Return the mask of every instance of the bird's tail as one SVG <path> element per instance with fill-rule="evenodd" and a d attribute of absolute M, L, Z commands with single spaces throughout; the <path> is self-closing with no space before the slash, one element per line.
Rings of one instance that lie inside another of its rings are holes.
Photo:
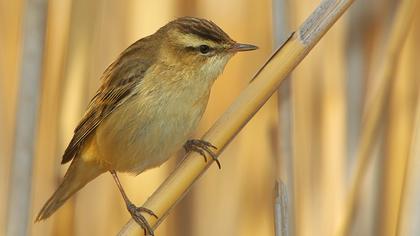
<path fill-rule="evenodd" d="M 76 157 L 71 164 L 64 177 L 63 181 L 55 192 L 45 204 L 39 213 L 35 221 L 37 222 L 45 219 L 52 215 L 56 210 L 64 204 L 64 202 L 76 192 L 83 187 L 89 182 L 99 175 L 105 172 L 97 163 L 89 162 L 84 161 L 82 158 L 78 158 Z"/>

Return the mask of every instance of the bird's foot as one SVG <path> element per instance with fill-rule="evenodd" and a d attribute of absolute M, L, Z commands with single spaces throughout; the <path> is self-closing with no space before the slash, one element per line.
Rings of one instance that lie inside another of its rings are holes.
<path fill-rule="evenodd" d="M 158 217 L 154 212 L 149 209 L 142 207 L 137 207 L 133 204 L 131 203 L 127 205 L 127 208 L 131 215 L 134 220 L 143 228 L 144 232 L 145 235 L 149 235 L 154 236 L 154 232 L 153 229 L 146 219 L 142 214 L 142 212 L 144 212 L 158 219 Z"/>
<path fill-rule="evenodd" d="M 207 157 L 205 153 L 207 153 L 217 164 L 219 168 L 220 169 L 221 169 L 221 165 L 216 155 L 210 148 L 217 149 L 217 147 L 213 145 L 209 142 L 203 140 L 195 139 L 191 139 L 193 140 L 189 140 L 184 144 L 184 148 L 186 152 L 194 151 L 199 153 L 202 157 L 203 156 L 205 161 L 207 162 Z"/>

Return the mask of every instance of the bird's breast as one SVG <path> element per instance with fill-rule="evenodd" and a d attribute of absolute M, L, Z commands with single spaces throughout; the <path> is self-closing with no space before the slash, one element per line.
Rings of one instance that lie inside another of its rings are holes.
<path fill-rule="evenodd" d="M 160 165 L 170 157 L 176 150 L 180 149 L 187 139 L 191 132 L 195 130 L 203 114 L 206 107 L 210 91 L 209 87 L 201 86 L 193 88 L 186 86 L 171 87 L 164 84 L 159 87 L 154 87 L 147 91 L 143 91 L 140 89 L 137 95 L 133 96 L 110 115 L 98 129 L 97 134 L 97 143 L 101 151 L 101 161 L 111 168 L 119 171 L 132 172 L 137 174 L 147 169 Z"/>

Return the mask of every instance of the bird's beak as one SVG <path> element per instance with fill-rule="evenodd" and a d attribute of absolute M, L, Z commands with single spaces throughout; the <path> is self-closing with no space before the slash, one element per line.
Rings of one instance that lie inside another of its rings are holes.
<path fill-rule="evenodd" d="M 230 47 L 229 51 L 232 52 L 249 51 L 258 49 L 258 47 L 253 45 L 247 44 L 246 44 L 237 43 L 233 44 L 231 48 Z"/>

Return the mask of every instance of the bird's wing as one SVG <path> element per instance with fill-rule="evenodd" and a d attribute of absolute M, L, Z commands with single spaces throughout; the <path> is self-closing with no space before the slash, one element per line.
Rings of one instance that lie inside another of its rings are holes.
<path fill-rule="evenodd" d="M 88 108 L 82 119 L 74 131 L 74 135 L 63 155 L 62 164 L 66 163 L 73 159 L 78 153 L 86 140 L 104 120 L 107 117 L 129 98 L 135 95 L 136 91 L 134 89 L 142 79 L 147 69 L 149 68 L 153 61 L 151 58 L 146 59 L 145 57 L 148 53 L 149 49 L 142 47 L 141 41 L 138 41 L 123 52 L 118 59 L 107 68 L 102 77 L 102 84 L 89 104 Z"/>

